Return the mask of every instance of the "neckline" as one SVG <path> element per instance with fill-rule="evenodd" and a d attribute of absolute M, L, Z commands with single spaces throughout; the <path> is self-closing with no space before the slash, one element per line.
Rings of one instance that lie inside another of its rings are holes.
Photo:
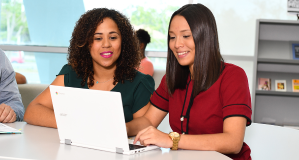
<path fill-rule="evenodd" d="M 114 91 L 118 88 L 120 87 L 118 87 L 120 82 L 119 82 L 109 91 Z M 84 88 L 89 89 L 90 89 L 87 84 L 87 79 L 84 86 Z M 94 85 L 95 85 L 95 84 L 94 83 Z"/>

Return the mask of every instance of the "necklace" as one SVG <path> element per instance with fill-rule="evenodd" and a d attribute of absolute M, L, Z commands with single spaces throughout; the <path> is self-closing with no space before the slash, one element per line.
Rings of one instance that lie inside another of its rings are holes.
<path fill-rule="evenodd" d="M 107 81 L 100 82 L 96 81 L 96 84 L 100 83 L 104 83 L 109 81 L 113 79 L 112 77 L 111 79 L 105 80 Z"/>

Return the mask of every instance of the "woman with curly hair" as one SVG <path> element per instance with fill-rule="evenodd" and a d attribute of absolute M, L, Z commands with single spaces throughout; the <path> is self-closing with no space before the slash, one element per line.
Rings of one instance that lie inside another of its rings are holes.
<path fill-rule="evenodd" d="M 73 87 L 109 91 L 116 91 L 121 93 L 123 104 L 126 123 L 135 118 L 142 116 L 147 111 L 150 97 L 154 90 L 154 81 L 151 76 L 142 74 L 136 70 L 140 63 L 137 38 L 135 36 L 133 28 L 126 17 L 117 11 L 104 8 L 99 8 L 88 11 L 80 17 L 74 29 L 70 43 L 68 54 L 68 64 L 65 65 L 52 83 L 52 85 Z M 29 104 L 24 116 L 24 120 L 30 124 L 49 127 L 57 128 L 49 88 L 47 88 Z"/>

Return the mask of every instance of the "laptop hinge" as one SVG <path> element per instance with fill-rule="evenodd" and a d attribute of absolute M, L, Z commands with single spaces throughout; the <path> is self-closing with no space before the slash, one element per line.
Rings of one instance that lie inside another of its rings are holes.
<path fill-rule="evenodd" d="M 70 145 L 71 145 L 72 141 L 69 139 L 65 139 L 65 144 Z"/>
<path fill-rule="evenodd" d="M 124 150 L 121 148 L 117 148 L 116 146 L 116 153 L 123 154 Z"/>

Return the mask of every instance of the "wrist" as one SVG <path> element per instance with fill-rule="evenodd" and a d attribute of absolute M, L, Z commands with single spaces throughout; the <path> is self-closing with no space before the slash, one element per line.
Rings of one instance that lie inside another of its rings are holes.
<path fill-rule="evenodd" d="M 168 140 L 168 144 L 167 148 L 172 148 L 173 144 L 173 140 L 172 139 L 169 135 L 170 134 L 167 134 Z"/>
<path fill-rule="evenodd" d="M 177 150 L 178 148 L 178 144 L 180 140 L 180 134 L 176 132 L 170 132 L 169 134 L 169 138 L 170 137 L 172 141 L 172 145 L 171 149 L 173 150 Z"/>

